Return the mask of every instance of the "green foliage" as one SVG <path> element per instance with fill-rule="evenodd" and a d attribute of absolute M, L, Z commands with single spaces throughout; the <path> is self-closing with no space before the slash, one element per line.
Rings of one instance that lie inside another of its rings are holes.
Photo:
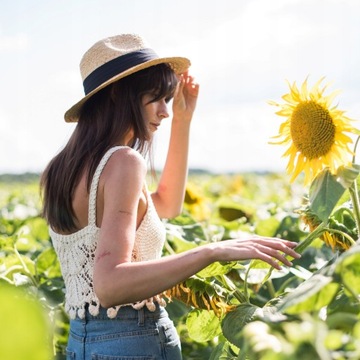
<path fill-rule="evenodd" d="M 346 188 L 327 170 L 320 173 L 314 180 L 311 185 L 309 195 L 311 206 L 312 211 L 317 214 L 318 218 L 322 221 L 327 221 L 331 213 L 339 200 L 344 193 Z"/>
<path fill-rule="evenodd" d="M 51 335 L 51 328 L 49 320 L 43 308 L 32 294 L 18 287 L 11 286 L 5 283 L 0 283 L 0 319 L 1 323 L 0 332 L 0 358 L 4 360 L 48 360 L 52 356 Z"/>
<path fill-rule="evenodd" d="M 353 214 L 347 193 L 353 185 L 358 168 L 344 168 L 338 178 L 323 172 L 312 185 L 309 198 L 311 211 L 321 220 L 313 233 L 302 222 L 302 215 L 295 211 L 302 205 L 304 189 L 296 183 L 290 186 L 284 178 L 276 174 L 211 175 L 203 173 L 190 176 L 189 184 L 193 186 L 187 197 L 183 214 L 166 223 L 167 233 L 164 255 L 181 252 L 203 244 L 241 236 L 245 232 L 266 236 L 284 238 L 298 242 L 298 251 L 302 253 L 302 259 L 293 260 L 294 266 L 278 272 L 259 260 L 211 264 L 183 284 L 192 291 L 188 297 L 193 301 L 183 302 L 174 299 L 168 305 L 168 311 L 175 323 L 181 338 L 184 359 L 236 360 L 243 359 L 280 360 L 315 359 L 360 359 L 360 280 L 360 244 L 355 244 L 358 235 L 356 218 Z M 27 350 L 26 359 L 43 359 L 51 352 L 56 359 L 65 359 L 65 350 L 69 329 L 69 320 L 63 309 L 64 285 L 57 257 L 50 241 L 46 224 L 39 215 L 40 203 L 37 180 L 28 182 L 0 184 L 0 319 L 3 331 L 0 337 L 0 359 L 8 359 L 10 348 L 19 352 Z M 321 241 L 324 231 L 334 231 L 342 242 L 348 235 L 353 241 L 349 250 L 331 248 Z M 10 359 L 18 360 L 15 351 Z M 5 328 L 8 334 L 3 336 Z"/>
<path fill-rule="evenodd" d="M 193 339 L 198 342 L 205 342 L 211 340 L 216 336 L 220 335 L 221 331 L 219 318 L 212 311 L 208 311 L 204 310 L 194 309 L 187 314 L 186 324 L 189 330 L 189 336 Z"/>
<path fill-rule="evenodd" d="M 47 223 L 39 216 L 40 208 L 40 203 L 37 183 L 26 183 L 26 186 L 23 182 L 19 184 L 2 184 L 0 188 L 2 208 L 0 210 L 0 286 L 5 288 L 1 288 L 0 292 L 3 296 L 2 301 L 9 306 L 13 306 L 12 310 L 8 312 L 9 320 L 14 324 L 9 326 L 1 320 L 3 330 L 15 328 L 8 333 L 7 347 L 0 346 L 5 351 L 12 351 L 5 356 L 2 352 L 0 359 L 34 359 L 38 360 L 51 358 L 52 354 L 58 359 L 65 358 L 65 350 L 68 334 L 69 320 L 63 310 L 64 292 L 64 282 L 62 278 L 58 260 L 49 238 Z M 21 327 L 21 331 L 16 329 L 15 325 Z M 19 324 L 13 319 L 19 319 Z M 1 335 L 0 338 L 7 339 Z M 21 333 L 26 332 L 26 336 Z"/>

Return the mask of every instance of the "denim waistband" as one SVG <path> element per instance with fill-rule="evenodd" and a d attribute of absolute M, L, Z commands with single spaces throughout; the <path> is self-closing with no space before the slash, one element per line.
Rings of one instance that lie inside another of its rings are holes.
<path fill-rule="evenodd" d="M 146 305 L 138 310 L 133 308 L 132 306 L 124 306 L 120 307 L 116 315 L 113 319 L 137 319 L 141 318 L 148 319 L 158 319 L 169 315 L 163 307 L 156 303 L 155 311 L 151 311 L 146 308 Z M 88 309 L 88 306 L 85 306 L 85 319 L 83 319 L 87 321 L 96 320 L 111 320 L 107 314 L 107 308 L 100 307 L 98 315 L 91 315 Z M 81 320 L 80 318 L 76 317 L 77 320 Z"/>

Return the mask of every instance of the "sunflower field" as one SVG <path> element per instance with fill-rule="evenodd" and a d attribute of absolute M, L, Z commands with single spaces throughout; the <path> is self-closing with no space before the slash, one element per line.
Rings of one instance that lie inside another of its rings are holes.
<path fill-rule="evenodd" d="M 167 309 L 175 323 L 181 338 L 184 359 L 260 359 L 264 360 L 299 359 L 360 359 L 360 246 L 357 242 L 357 222 L 352 204 L 354 181 L 357 177 L 357 167 L 345 168 L 336 178 L 328 171 L 320 172 L 308 190 L 299 179 L 290 184 L 287 176 L 272 173 L 214 174 L 196 172 L 190 173 L 183 212 L 179 217 L 165 223 L 167 230 L 167 239 L 164 250 L 164 256 L 208 243 L 240 237 L 245 233 L 288 239 L 299 243 L 297 250 L 302 253 L 302 258 L 293 261 L 293 267 L 276 270 L 259 260 L 213 264 L 167 292 L 168 304 Z M 58 261 L 49 237 L 46 222 L 39 216 L 41 205 L 37 176 L 0 179 L 0 358 L 4 360 L 20 360 L 65 359 L 65 349 L 69 328 L 69 320 L 63 309 L 64 286 Z"/>

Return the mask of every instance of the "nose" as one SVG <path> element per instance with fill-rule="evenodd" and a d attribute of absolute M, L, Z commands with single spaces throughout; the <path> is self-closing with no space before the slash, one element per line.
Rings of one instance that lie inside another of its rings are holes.
<path fill-rule="evenodd" d="M 160 119 L 163 119 L 169 117 L 169 115 L 167 105 L 165 100 L 161 101 L 158 111 L 158 115 Z"/>

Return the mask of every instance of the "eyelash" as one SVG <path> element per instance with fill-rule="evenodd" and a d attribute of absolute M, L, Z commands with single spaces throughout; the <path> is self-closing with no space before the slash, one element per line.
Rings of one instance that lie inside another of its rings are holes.
<path fill-rule="evenodd" d="M 172 97 L 165 97 L 164 99 L 166 104 L 168 104 L 172 99 Z M 162 98 L 157 99 L 157 96 L 154 95 L 153 98 L 154 99 L 149 102 L 151 102 L 160 101 Z M 158 100 L 155 100 L 156 99 Z"/>

